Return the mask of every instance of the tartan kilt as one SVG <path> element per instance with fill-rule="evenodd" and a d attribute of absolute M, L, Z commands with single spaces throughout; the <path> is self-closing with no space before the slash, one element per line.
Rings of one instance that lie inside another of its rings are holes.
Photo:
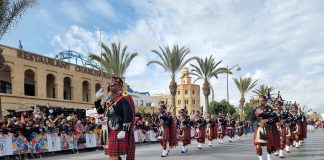
<path fill-rule="evenodd" d="M 168 141 L 170 141 L 170 130 L 169 126 L 165 125 L 163 127 L 164 132 L 163 133 L 163 137 L 162 135 L 163 139 L 163 140 Z"/>
<path fill-rule="evenodd" d="M 300 133 L 299 140 L 304 140 L 305 136 L 305 128 L 303 123 L 301 124 L 300 125 L 300 129 L 301 129 Z"/>
<path fill-rule="evenodd" d="M 226 127 L 227 136 L 231 137 L 230 138 L 234 137 L 235 133 L 235 127 L 229 126 Z"/>
<path fill-rule="evenodd" d="M 305 123 L 303 123 L 303 138 L 306 139 L 307 137 L 307 124 Z"/>
<path fill-rule="evenodd" d="M 218 137 L 218 133 L 217 135 L 218 131 L 217 133 L 218 126 L 219 125 L 215 124 L 213 130 L 214 134 L 213 132 L 214 136 L 214 139 L 217 139 Z"/>
<path fill-rule="evenodd" d="M 286 131 L 285 127 L 281 127 L 280 143 L 280 148 L 282 151 L 285 147 L 286 143 Z"/>
<path fill-rule="evenodd" d="M 216 130 L 216 134 L 217 136 L 215 137 L 223 139 L 226 133 L 226 129 L 225 126 L 221 125 L 222 131 L 221 133 L 218 133 L 217 129 L 218 131 L 218 125 L 217 128 L 214 130 Z"/>
<path fill-rule="evenodd" d="M 198 132 L 195 131 L 195 136 L 198 142 L 201 143 L 205 143 L 205 139 L 206 135 L 205 127 L 201 127 L 201 129 L 200 127 Z"/>
<path fill-rule="evenodd" d="M 207 129 L 209 128 L 206 128 L 206 135 L 209 141 L 211 141 L 217 136 L 214 136 L 214 127 L 211 127 L 210 130 L 209 136 L 207 133 Z"/>
<path fill-rule="evenodd" d="M 191 128 L 187 128 L 189 127 L 186 128 L 183 130 L 184 134 L 183 135 L 180 139 L 183 143 L 185 145 L 191 144 Z"/>
<path fill-rule="evenodd" d="M 122 130 L 118 129 L 117 130 L 111 131 L 109 131 L 109 147 L 107 148 L 105 148 L 105 155 L 114 156 L 124 155 L 127 154 L 129 145 L 129 138 L 127 133 L 125 134 L 125 138 L 121 139 L 117 139 L 118 132 Z"/>
<path fill-rule="evenodd" d="M 273 145 L 274 143 L 273 148 L 275 150 L 279 150 L 280 148 L 280 137 L 279 132 L 276 125 L 274 125 L 273 128 L 272 132 L 273 130 Z"/>
<path fill-rule="evenodd" d="M 257 131 L 259 130 L 255 129 L 254 134 L 254 139 L 253 137 L 254 141 L 254 145 L 265 146 L 271 147 L 274 146 L 273 141 L 273 134 L 272 130 L 266 129 L 266 133 L 268 140 L 268 142 L 266 143 L 260 143 L 256 142 L 257 135 Z"/>
<path fill-rule="evenodd" d="M 239 128 L 238 129 L 237 135 L 239 136 L 242 136 L 243 134 L 243 127 L 241 127 Z"/>

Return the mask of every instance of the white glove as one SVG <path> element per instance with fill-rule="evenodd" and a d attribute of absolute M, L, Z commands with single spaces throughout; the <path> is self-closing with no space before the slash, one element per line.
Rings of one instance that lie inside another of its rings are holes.
<path fill-rule="evenodd" d="M 104 95 L 104 89 L 102 88 L 98 90 L 96 94 L 96 99 L 101 99 Z"/>
<path fill-rule="evenodd" d="M 117 136 L 117 139 L 121 139 L 125 138 L 125 131 L 120 131 Z"/>

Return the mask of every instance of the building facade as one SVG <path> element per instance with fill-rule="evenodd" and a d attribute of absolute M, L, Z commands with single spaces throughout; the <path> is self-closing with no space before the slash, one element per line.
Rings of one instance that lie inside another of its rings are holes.
<path fill-rule="evenodd" d="M 189 69 L 186 67 L 184 67 L 181 71 L 181 79 L 180 77 L 181 82 L 180 83 L 177 87 L 176 103 L 177 113 L 178 115 L 178 110 L 179 110 L 186 107 L 188 111 L 189 115 L 195 115 L 196 111 L 200 111 L 200 86 L 192 83 L 192 77 L 189 76 Z"/>
<path fill-rule="evenodd" d="M 67 108 L 72 108 L 87 109 L 93 107 L 93 103 L 95 100 L 95 94 L 100 88 L 102 83 L 106 87 L 107 87 L 111 77 L 106 75 L 102 77 L 100 71 L 82 66 L 73 64 L 63 61 L 33 53 L 23 50 L 2 45 L 0 47 L 3 51 L 6 66 L 5 69 L 0 71 L 0 104 L 3 110 L 7 109 L 16 110 L 24 110 L 29 109 L 32 107 L 41 106 Z"/>
<path fill-rule="evenodd" d="M 136 111 L 139 111 L 140 109 L 144 109 L 144 112 L 147 113 L 158 113 L 159 111 L 159 99 L 155 97 L 150 95 L 148 92 L 142 93 L 134 91 L 131 91 L 127 92 L 131 95 L 132 95 L 134 102 Z"/>
<path fill-rule="evenodd" d="M 176 112 L 177 116 L 180 109 L 186 108 L 191 116 L 195 115 L 196 111 L 200 111 L 201 110 L 200 101 L 200 86 L 192 83 L 192 77 L 189 76 L 189 69 L 185 66 L 181 71 L 181 76 L 180 80 L 181 80 L 180 84 L 177 85 L 176 102 L 176 108 L 177 114 Z M 169 111 L 172 111 L 172 107 L 171 109 L 172 103 L 171 95 L 163 94 L 157 94 L 153 96 L 155 96 L 158 100 L 163 102 L 167 102 L 167 106 Z"/>

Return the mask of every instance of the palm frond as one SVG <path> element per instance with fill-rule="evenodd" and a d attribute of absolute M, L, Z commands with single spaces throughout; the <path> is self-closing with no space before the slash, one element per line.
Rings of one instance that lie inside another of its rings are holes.
<path fill-rule="evenodd" d="M 21 17 L 26 11 L 27 9 L 36 5 L 37 4 L 37 0 L 21 0 L 14 2 L 11 3 L 7 0 L 1 0 L 0 4 L 1 8 L 1 12 L 0 10 L 1 15 L 0 18 L 1 18 L 0 22 L 0 39 L 2 38 L 5 33 L 9 30 L 9 28 L 16 25 Z"/>

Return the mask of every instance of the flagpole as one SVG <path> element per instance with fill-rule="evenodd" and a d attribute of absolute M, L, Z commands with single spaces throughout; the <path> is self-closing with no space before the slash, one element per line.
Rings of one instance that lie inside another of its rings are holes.
<path fill-rule="evenodd" d="M 103 65 L 102 64 L 103 60 L 102 47 L 101 33 L 101 28 L 100 30 L 100 45 L 99 43 L 100 49 L 101 61 L 100 65 L 101 63 L 101 72 L 102 84 L 103 86 Z"/>

